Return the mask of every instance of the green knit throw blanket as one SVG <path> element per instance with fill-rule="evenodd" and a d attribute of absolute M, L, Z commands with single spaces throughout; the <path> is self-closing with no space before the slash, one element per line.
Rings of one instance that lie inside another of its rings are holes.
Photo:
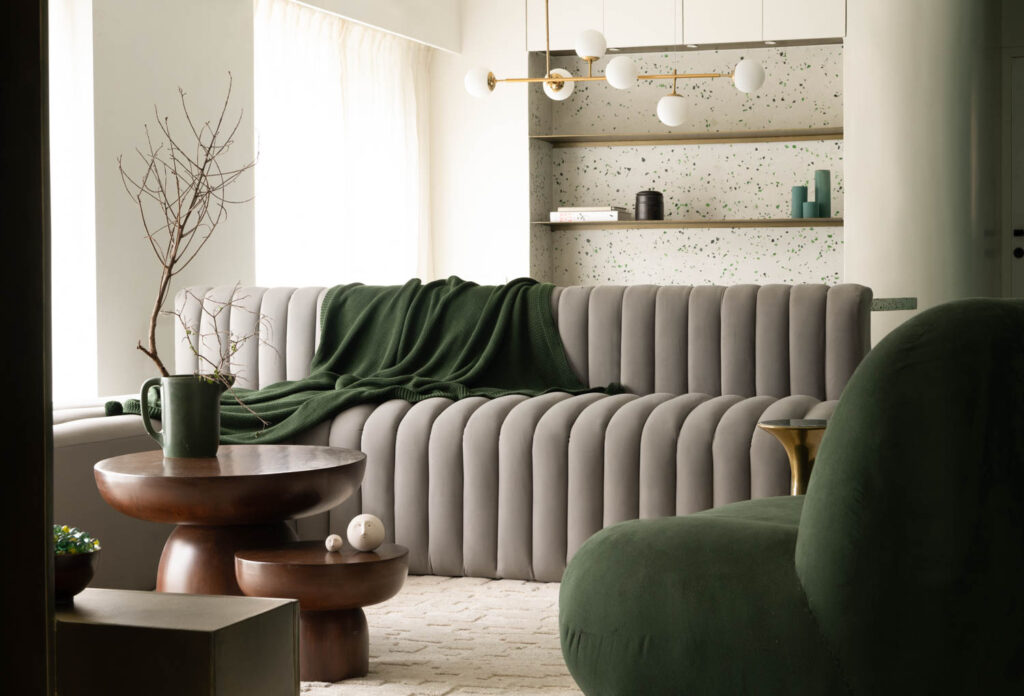
<path fill-rule="evenodd" d="M 618 383 L 590 390 L 570 369 L 551 311 L 552 285 L 521 278 L 500 286 L 482 286 L 454 277 L 424 284 L 416 278 L 401 286 L 339 285 L 327 291 L 320 315 L 321 339 L 307 378 L 276 383 L 259 390 L 234 388 L 225 393 L 221 402 L 221 442 L 231 444 L 283 442 L 355 405 L 398 399 L 415 402 L 436 396 L 455 400 L 473 396 L 493 398 L 510 394 L 533 396 L 555 391 L 576 394 L 590 392 L 621 393 Z M 140 414 L 139 401 L 126 401 L 122 412 Z M 109 402 L 107 413 L 118 413 L 118 402 Z M 150 413 L 159 418 L 159 404 Z"/>

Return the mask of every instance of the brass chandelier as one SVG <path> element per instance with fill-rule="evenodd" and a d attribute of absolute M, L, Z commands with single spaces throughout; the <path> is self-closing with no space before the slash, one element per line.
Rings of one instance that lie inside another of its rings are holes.
<path fill-rule="evenodd" d="M 587 63 L 587 75 L 577 76 L 562 68 L 551 69 L 550 61 L 549 0 L 545 0 L 546 67 L 544 77 L 498 78 L 486 68 L 475 68 L 467 72 L 464 82 L 467 92 L 480 98 L 491 93 L 499 83 L 542 83 L 545 94 L 553 100 L 562 101 L 572 94 L 576 82 L 588 82 L 605 81 L 614 88 L 625 90 L 634 86 L 638 80 L 672 80 L 672 91 L 660 99 L 657 106 L 657 115 L 664 124 L 674 128 L 685 122 L 686 102 L 676 91 L 677 79 L 700 79 L 731 78 L 736 88 L 745 93 L 752 93 L 761 87 L 766 76 L 760 63 L 742 58 L 731 73 L 681 73 L 674 71 L 670 74 L 639 74 L 636 64 L 627 56 L 617 56 L 607 64 L 604 75 L 593 75 L 593 63 L 605 55 L 607 48 L 605 37 L 596 30 L 585 30 L 576 38 L 575 47 L 577 55 Z"/>

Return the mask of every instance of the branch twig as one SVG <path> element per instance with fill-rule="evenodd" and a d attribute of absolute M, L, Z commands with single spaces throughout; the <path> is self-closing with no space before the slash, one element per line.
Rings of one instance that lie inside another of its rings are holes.
<path fill-rule="evenodd" d="M 237 167 L 224 167 L 222 159 L 228 156 L 245 113 L 240 111 L 232 126 L 226 121 L 232 89 L 232 78 L 229 71 L 227 92 L 220 112 L 215 121 L 206 121 L 198 128 L 189 110 L 185 91 L 179 88 L 179 97 L 184 117 L 194 141 L 186 146 L 174 137 L 168 117 L 162 117 L 154 106 L 156 128 L 161 142 L 155 143 L 149 126 L 145 127 L 146 148 L 136 150 L 144 166 L 142 176 L 134 177 L 127 172 L 122 156 L 117 161 L 122 183 L 138 209 L 145 237 L 161 265 L 161 272 L 150 317 L 146 342 L 139 340 L 137 348 L 154 361 L 163 377 L 169 374 L 158 353 L 156 342 L 157 321 L 169 294 L 171 281 L 192 262 L 227 216 L 227 206 L 243 202 L 228 197 L 225 192 L 256 164 L 254 160 Z"/>

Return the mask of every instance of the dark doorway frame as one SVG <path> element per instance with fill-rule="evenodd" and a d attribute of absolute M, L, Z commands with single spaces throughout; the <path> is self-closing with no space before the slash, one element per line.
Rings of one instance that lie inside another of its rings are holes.
<path fill-rule="evenodd" d="M 18 0 L 2 3 L 3 42 L 0 48 L 2 79 L 0 83 L 2 135 L 0 181 L 4 204 L 0 217 L 3 232 L 0 244 L 0 294 L 6 305 L 2 326 L 0 377 L 8 403 L 3 417 L 2 552 L 4 650 L 0 651 L 5 694 L 53 694 L 54 657 L 52 587 L 52 419 L 50 377 L 50 320 L 47 65 L 47 0 Z"/>

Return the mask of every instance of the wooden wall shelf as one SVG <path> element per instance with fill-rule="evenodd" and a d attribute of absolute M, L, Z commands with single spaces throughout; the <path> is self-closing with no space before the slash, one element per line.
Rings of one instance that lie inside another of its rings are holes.
<path fill-rule="evenodd" d="M 784 142 L 820 140 L 843 140 L 843 128 L 818 128 L 816 129 L 743 131 L 723 132 L 667 133 L 632 134 L 626 133 L 588 134 L 551 134 L 530 136 L 531 140 L 551 143 L 555 147 L 633 146 L 642 145 L 681 145 Z"/>
<path fill-rule="evenodd" d="M 804 218 L 800 219 L 786 218 L 740 219 L 690 219 L 642 220 L 583 222 L 533 222 L 534 225 L 546 225 L 555 230 L 580 229 L 671 229 L 694 228 L 793 228 L 816 227 L 842 227 L 843 218 Z"/>

